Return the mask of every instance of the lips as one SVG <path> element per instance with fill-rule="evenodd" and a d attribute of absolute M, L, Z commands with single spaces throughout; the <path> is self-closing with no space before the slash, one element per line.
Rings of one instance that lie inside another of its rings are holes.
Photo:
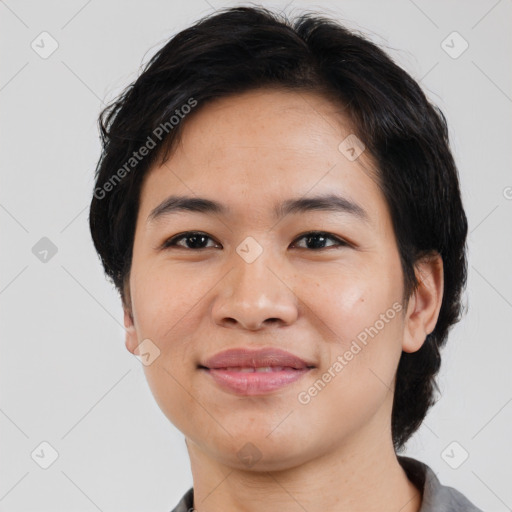
<path fill-rule="evenodd" d="M 208 359 L 198 367 L 207 373 L 220 388 L 231 393 L 248 396 L 261 395 L 277 390 L 300 379 L 314 367 L 312 363 L 304 360 L 288 352 L 279 349 L 269 348 L 255 350 L 243 349 L 230 349 L 219 353 Z"/>
<path fill-rule="evenodd" d="M 294 369 L 299 370 L 314 367 L 313 363 L 308 362 L 289 352 L 279 349 L 272 348 L 254 349 L 229 349 L 221 352 L 207 359 L 201 366 L 210 369 L 247 369 L 248 372 L 258 369 L 258 371 L 279 371 L 276 369 Z"/>

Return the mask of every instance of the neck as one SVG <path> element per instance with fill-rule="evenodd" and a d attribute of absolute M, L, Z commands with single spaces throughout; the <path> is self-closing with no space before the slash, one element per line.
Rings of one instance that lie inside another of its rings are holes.
<path fill-rule="evenodd" d="M 372 436 L 372 443 L 358 435 L 360 441 L 354 440 L 304 463 L 283 470 L 273 471 L 251 471 L 224 464 L 207 454 L 197 445 L 188 438 L 187 442 L 194 483 L 194 509 L 198 512 L 209 512 L 279 510 L 283 512 L 296 512 L 301 509 L 310 512 L 352 512 L 356 511 L 375 512 L 419 512 L 421 505 L 421 491 L 414 486 L 399 463 L 393 448 L 390 432 L 381 431 L 381 435 Z"/>

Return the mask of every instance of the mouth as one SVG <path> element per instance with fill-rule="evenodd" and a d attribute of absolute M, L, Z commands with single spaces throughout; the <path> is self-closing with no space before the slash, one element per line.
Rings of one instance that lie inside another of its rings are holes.
<path fill-rule="evenodd" d="M 314 365 L 288 352 L 272 348 L 255 350 L 251 349 L 231 349 L 217 354 L 198 366 L 199 370 L 207 374 L 210 379 L 223 390 L 237 395 L 248 396 L 263 395 L 280 389 L 297 381 L 313 369 Z"/>
<path fill-rule="evenodd" d="M 214 368 L 200 367 L 200 370 L 206 373 L 221 389 L 237 395 L 248 396 L 253 396 L 266 394 L 280 389 L 300 379 L 312 369 L 311 367 L 300 369 L 289 367 L 238 367 Z"/>
<path fill-rule="evenodd" d="M 199 365 L 199 368 L 210 370 L 220 370 L 232 372 L 247 373 L 266 373 L 286 371 L 299 371 L 305 368 L 299 368 L 280 366 L 249 367 L 226 367 L 210 368 Z M 313 368 L 312 366 L 310 367 L 309 366 L 306 368 Z"/>

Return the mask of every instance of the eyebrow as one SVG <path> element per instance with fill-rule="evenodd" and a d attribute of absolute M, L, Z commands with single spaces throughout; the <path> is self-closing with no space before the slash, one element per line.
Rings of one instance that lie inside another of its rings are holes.
<path fill-rule="evenodd" d="M 311 211 L 326 211 L 340 213 L 350 214 L 362 221 L 369 223 L 369 217 L 366 211 L 358 204 L 348 199 L 338 195 L 332 194 L 328 194 L 311 197 L 304 197 L 287 200 L 280 204 L 274 207 L 274 215 L 278 220 L 289 214 L 305 213 Z M 207 214 L 212 214 L 229 215 L 230 209 L 225 205 L 216 201 L 205 198 L 188 196 L 178 196 L 174 195 L 167 198 L 151 211 L 146 222 L 154 222 L 159 219 L 175 213 L 186 211 Z"/>

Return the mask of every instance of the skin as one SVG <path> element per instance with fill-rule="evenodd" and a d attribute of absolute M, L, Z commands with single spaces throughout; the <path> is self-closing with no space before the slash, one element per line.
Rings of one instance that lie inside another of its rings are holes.
<path fill-rule="evenodd" d="M 422 493 L 408 480 L 395 455 L 390 432 L 394 380 L 401 352 L 416 352 L 436 325 L 442 298 L 443 272 L 440 256 L 417 264 L 420 283 L 405 307 L 306 405 L 297 400 L 298 393 L 308 389 L 350 346 L 350 342 L 396 303 L 404 304 L 402 270 L 391 220 L 384 196 L 373 178 L 368 151 L 352 162 L 337 147 L 352 130 L 338 107 L 316 93 L 263 89 L 209 102 L 188 116 L 180 143 L 168 161 L 150 170 L 143 184 L 137 221 L 125 317 L 127 350 L 136 354 L 139 342 L 148 338 L 160 349 L 160 356 L 144 369 L 150 389 L 164 414 L 185 435 L 194 481 L 195 509 L 201 512 L 276 510 L 285 511 L 371 511 L 418 512 Z M 229 347 L 279 347 L 314 363 L 316 367 L 298 381 L 263 396 L 238 396 L 220 389 L 208 375 L 196 368 L 199 362 Z M 289 214 L 277 222 L 273 215 L 274 205 L 288 199 L 334 192 L 351 200 L 367 211 L 367 223 L 351 214 L 318 211 Z M 149 213 L 172 193 L 204 197 L 222 202 L 230 208 L 229 215 L 179 212 L 148 223 Z M 201 231 L 209 236 L 206 249 L 194 249 L 190 239 L 181 239 L 180 246 L 161 249 L 162 242 L 184 231 Z M 254 237 L 264 252 L 249 264 L 235 250 L 247 236 Z M 348 241 L 348 247 L 328 238 L 318 250 L 301 235 L 315 229 Z M 261 458 L 251 466 L 236 455 L 248 442 Z"/>

